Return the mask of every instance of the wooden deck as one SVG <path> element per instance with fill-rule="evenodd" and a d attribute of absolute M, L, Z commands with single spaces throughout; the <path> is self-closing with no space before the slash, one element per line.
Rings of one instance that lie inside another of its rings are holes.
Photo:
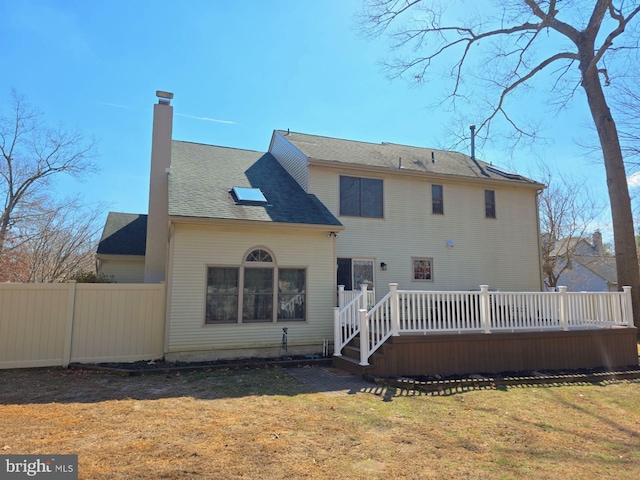
<path fill-rule="evenodd" d="M 405 334 L 389 338 L 381 348 L 370 357 L 368 366 L 359 366 L 359 338 L 354 339 L 343 351 L 343 356 L 333 357 L 333 365 L 356 374 L 388 377 L 403 376 L 444 376 L 460 374 L 514 372 L 545 370 L 567 370 L 601 368 L 611 369 L 638 365 L 637 330 L 634 326 L 581 330 L 505 333 L 427 334 Z"/>

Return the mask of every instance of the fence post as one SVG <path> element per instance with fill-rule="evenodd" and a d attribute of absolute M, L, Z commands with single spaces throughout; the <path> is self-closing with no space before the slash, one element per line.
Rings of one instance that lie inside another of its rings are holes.
<path fill-rule="evenodd" d="M 390 299 L 391 329 L 392 336 L 399 336 L 399 299 L 397 290 L 399 285 L 396 283 L 389 283 L 390 293 Z"/>
<path fill-rule="evenodd" d="M 489 285 L 480 285 L 480 312 L 481 324 L 483 328 L 484 333 L 489 334 L 491 333 L 490 303 L 489 290 Z"/>
<path fill-rule="evenodd" d="M 340 323 L 340 307 L 334 307 L 334 356 L 342 356 L 341 352 L 342 340 L 342 329 Z"/>
<path fill-rule="evenodd" d="M 368 311 L 368 288 L 367 284 L 360 284 L 360 289 L 361 293 L 360 300 L 360 309 L 364 309 Z"/>
<path fill-rule="evenodd" d="M 338 285 L 338 307 L 344 307 L 345 301 L 344 294 L 344 290 L 345 286 L 343 285 Z"/>
<path fill-rule="evenodd" d="M 633 326 L 633 315 L 631 293 L 631 286 L 623 286 L 623 296 L 624 300 L 623 317 L 623 323 L 627 326 Z"/>
<path fill-rule="evenodd" d="M 63 353 L 62 366 L 66 368 L 69 365 L 71 357 L 72 335 L 73 330 L 74 318 L 76 288 L 77 284 L 75 280 L 70 280 L 68 283 L 69 289 L 68 293 L 67 312 L 67 316 L 65 330 L 64 348 Z"/>
<path fill-rule="evenodd" d="M 368 361 L 369 353 L 369 331 L 367 317 L 367 309 L 360 309 L 359 312 L 360 334 L 360 366 L 365 366 L 369 365 Z"/>
<path fill-rule="evenodd" d="M 558 288 L 559 295 L 559 305 L 560 321 L 562 328 L 562 330 L 567 331 L 569 330 L 568 314 L 567 309 L 567 286 L 560 286 L 556 288 Z"/>

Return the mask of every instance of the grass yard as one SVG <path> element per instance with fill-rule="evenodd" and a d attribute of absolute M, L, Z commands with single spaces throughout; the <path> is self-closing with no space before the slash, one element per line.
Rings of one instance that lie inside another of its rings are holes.
<path fill-rule="evenodd" d="M 0 454 L 78 454 L 80 479 L 255 479 L 285 479 L 307 478 L 330 479 L 455 478 L 640 479 L 640 380 L 593 385 L 517 387 L 506 390 L 479 390 L 449 395 L 417 395 L 404 391 L 387 391 L 385 395 L 366 393 L 339 396 L 311 393 L 283 370 L 271 368 L 136 376 L 132 377 L 58 369 L 0 370 Z"/>

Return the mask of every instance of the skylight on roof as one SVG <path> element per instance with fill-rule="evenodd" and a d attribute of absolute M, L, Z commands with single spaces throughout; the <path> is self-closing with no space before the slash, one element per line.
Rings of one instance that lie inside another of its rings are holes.
<path fill-rule="evenodd" d="M 233 187 L 230 193 L 237 205 L 252 205 L 254 206 L 267 205 L 268 203 L 267 199 L 259 188 L 237 187 Z"/>

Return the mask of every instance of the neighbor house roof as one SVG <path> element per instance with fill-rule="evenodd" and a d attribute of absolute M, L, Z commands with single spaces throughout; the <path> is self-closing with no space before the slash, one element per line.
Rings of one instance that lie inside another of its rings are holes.
<path fill-rule="evenodd" d="M 614 256 L 596 255 L 576 255 L 572 257 L 572 261 L 576 261 L 610 284 L 617 284 L 617 275 L 616 260 Z"/>
<path fill-rule="evenodd" d="M 146 249 L 147 219 L 147 215 L 143 214 L 133 214 L 113 212 L 109 212 L 97 250 L 97 255 L 137 255 L 144 256 Z"/>
<path fill-rule="evenodd" d="M 267 153 L 179 141 L 173 141 L 171 167 L 169 177 L 169 215 L 175 217 L 197 217 L 201 218 L 341 226 L 337 218 L 313 195 L 306 193 L 284 169 L 271 154 Z M 259 188 L 267 199 L 267 205 L 238 205 L 230 193 L 233 187 Z"/>
<path fill-rule="evenodd" d="M 333 138 L 278 130 L 275 131 L 283 137 L 305 155 L 308 159 L 372 167 L 379 167 L 397 169 L 401 166 L 402 170 L 436 174 L 499 180 L 542 187 L 543 185 L 522 176 L 505 171 L 487 163 L 457 152 L 403 145 L 391 143 L 372 143 Z"/>

